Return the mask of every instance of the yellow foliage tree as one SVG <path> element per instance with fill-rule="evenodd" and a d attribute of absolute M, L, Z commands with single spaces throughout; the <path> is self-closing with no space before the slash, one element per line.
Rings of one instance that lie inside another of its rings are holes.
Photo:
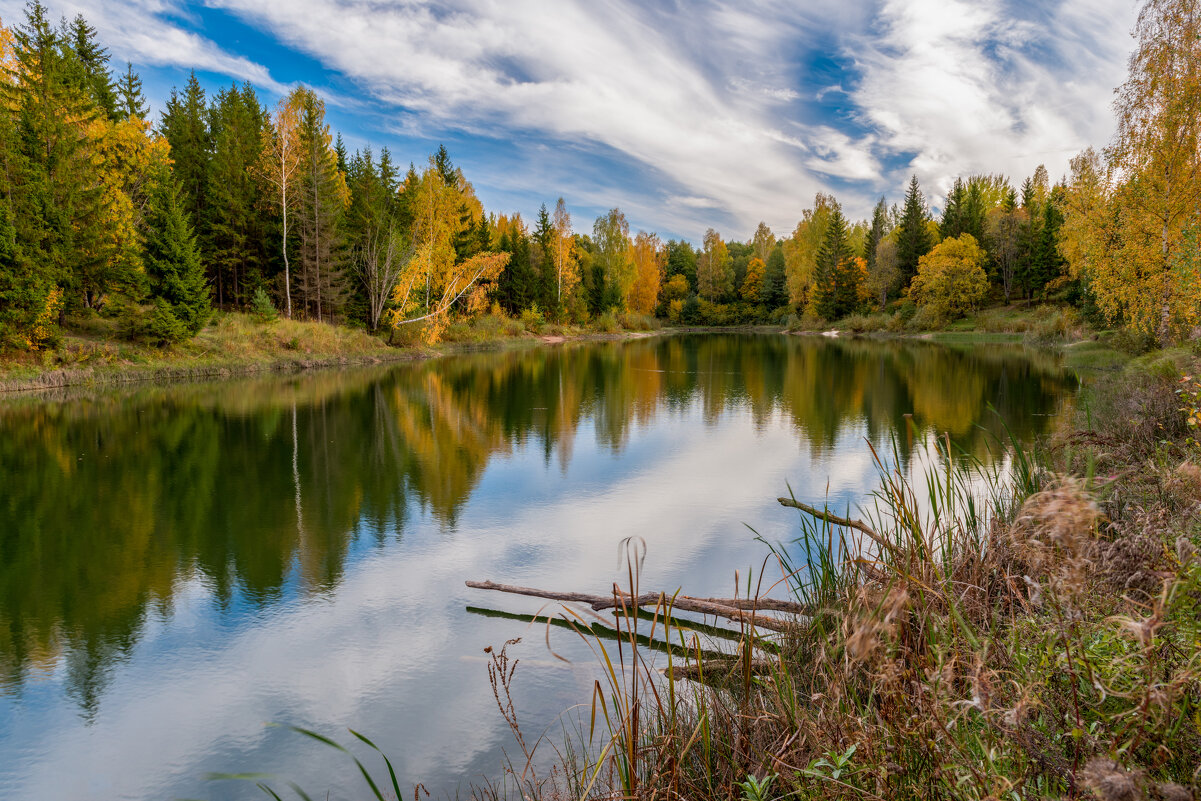
<path fill-rule="evenodd" d="M 756 303 L 760 300 L 765 272 L 765 262 L 757 256 L 750 259 L 747 265 L 746 275 L 740 291 L 742 298 L 752 303 Z"/>
<path fill-rule="evenodd" d="M 630 310 L 649 315 L 653 314 L 657 305 L 665 263 L 665 255 L 658 235 L 639 232 L 634 240 L 632 251 L 635 273 L 628 300 Z"/>
<path fill-rule="evenodd" d="M 1201 296 L 1200 258 L 1195 228 L 1201 196 L 1201 46 L 1201 11 L 1194 0 L 1148 0 L 1139 15 L 1135 30 L 1138 42 L 1129 62 L 1129 77 L 1117 93 L 1118 130 L 1105 167 L 1090 150 L 1073 161 L 1062 250 L 1074 275 L 1086 277 L 1100 307 L 1112 320 L 1120 320 L 1164 343 L 1198 324 Z"/>
<path fill-rule="evenodd" d="M 988 293 L 988 280 L 984 267 L 986 255 L 972 235 L 964 234 L 958 237 L 945 239 L 919 260 L 918 270 L 909 288 L 910 298 L 936 322 L 946 322 L 957 318 L 976 307 Z"/>
<path fill-rule="evenodd" d="M 496 280 L 510 259 L 509 253 L 483 252 L 460 263 L 439 261 L 431 254 L 432 245 L 428 243 L 418 248 L 402 270 L 392 296 L 393 308 L 388 311 L 388 324 L 394 331 L 404 325 L 425 322 L 424 337 L 429 344 L 437 342 L 449 321 L 449 315 L 455 304 L 466 296 L 473 311 L 482 310 L 480 299 L 472 290 L 482 282 Z M 431 298 L 424 290 L 423 283 L 435 287 L 437 294 Z M 431 280 L 430 271 L 435 265 L 440 267 L 438 275 Z"/>
<path fill-rule="evenodd" d="M 272 190 L 269 194 L 280 213 L 282 222 L 281 241 L 281 251 L 284 265 L 286 316 L 292 318 L 291 285 L 291 274 L 288 256 L 289 213 L 298 204 L 301 158 L 300 99 L 296 92 L 280 100 L 272 114 L 259 168 L 260 175 Z"/>
<path fill-rule="evenodd" d="M 799 308 L 807 304 L 811 296 L 815 279 L 817 255 L 824 238 L 830 215 L 836 203 L 832 196 L 819 193 L 815 196 L 813 208 L 804 211 L 791 236 L 783 241 L 786 280 L 790 304 Z"/>
<path fill-rule="evenodd" d="M 580 282 L 577 253 L 570 215 L 567 210 L 564 199 L 560 197 L 557 202 L 552 220 L 553 233 L 552 258 L 556 275 L 556 299 L 560 315 L 564 307 L 568 306 Z"/>
<path fill-rule="evenodd" d="M 92 305 L 102 305 L 109 290 L 116 289 L 141 294 L 136 288 L 142 270 L 140 234 L 144 210 L 154 181 L 169 180 L 169 146 L 164 138 L 154 133 L 149 124 L 139 118 L 133 117 L 115 123 L 102 119 L 94 119 L 88 124 L 87 135 L 92 145 L 91 157 L 100 180 L 102 227 L 104 234 L 96 244 L 101 250 L 90 263 L 96 274 L 86 276 L 88 300 Z"/>

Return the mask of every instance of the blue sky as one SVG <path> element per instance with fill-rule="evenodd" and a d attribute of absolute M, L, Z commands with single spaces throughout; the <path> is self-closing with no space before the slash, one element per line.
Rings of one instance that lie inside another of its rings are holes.
<path fill-rule="evenodd" d="M 430 3 L 413 0 L 47 0 L 52 15 L 85 14 L 117 62 L 133 61 L 157 109 L 193 67 L 207 90 L 249 79 L 269 105 L 296 83 L 312 86 L 326 98 L 330 121 L 351 147 L 388 145 L 397 161 L 420 163 L 443 142 L 490 211 L 533 213 L 563 195 L 579 230 L 589 230 L 593 217 L 616 205 L 625 211 L 633 227 L 698 241 L 709 226 L 739 241 L 749 237 L 760 219 L 785 236 L 818 191 L 835 194 L 851 217 L 864 217 L 881 194 L 898 201 L 911 173 L 916 173 L 935 208 L 957 174 L 1003 173 L 1016 183 L 1044 162 L 1053 178 L 1063 175 L 1070 157 L 1088 145 L 1104 146 L 1112 135 L 1111 93 L 1124 77 L 1137 5 L 1133 0 L 1076 0 L 972 3 L 961 0 L 747 0 L 743 2 L 464 0 Z M 10 25 L 22 18 L 21 0 L 0 0 L 0 17 Z"/>

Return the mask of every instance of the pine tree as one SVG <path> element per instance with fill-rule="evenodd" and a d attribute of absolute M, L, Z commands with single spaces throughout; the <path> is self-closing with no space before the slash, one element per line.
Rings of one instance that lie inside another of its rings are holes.
<path fill-rule="evenodd" d="M 106 244 L 103 193 L 87 130 L 96 118 L 96 107 L 79 86 L 74 53 L 49 24 L 45 7 L 36 1 L 28 6 L 25 24 L 14 30 L 14 80 L 0 84 L 5 104 L 12 114 L 11 146 L 6 161 L 10 207 L 17 240 L 35 276 L 30 278 L 36 286 L 51 287 L 56 285 L 67 290 L 67 303 L 99 304 L 100 295 L 95 286 L 105 262 Z"/>
<path fill-rule="evenodd" d="M 346 296 L 344 233 L 344 212 L 349 200 L 345 177 L 337 168 L 337 155 L 333 148 L 323 101 L 311 90 L 302 87 L 296 90 L 300 106 L 299 130 L 301 165 L 301 188 L 298 214 L 300 239 L 301 287 L 307 310 L 317 320 L 332 319 L 341 312 Z"/>
<path fill-rule="evenodd" d="M 145 120 L 150 112 L 143 89 L 142 81 L 139 75 L 132 70 L 132 64 L 127 61 L 127 69 L 117 83 L 118 107 L 119 116 L 135 116 Z"/>
<path fill-rule="evenodd" d="M 245 303 L 252 288 L 260 284 L 267 265 L 267 222 L 263 213 L 264 204 L 254 170 L 263 157 L 267 123 L 267 117 L 252 87 L 248 83 L 239 88 L 235 85 L 218 92 L 209 111 L 209 125 L 212 147 L 209 175 L 210 181 L 202 243 L 213 278 L 218 304 Z"/>
<path fill-rule="evenodd" d="M 147 213 L 144 249 L 144 260 L 151 296 L 164 302 L 190 335 L 195 335 L 206 324 L 211 312 L 211 300 L 196 240 L 188 220 L 181 189 L 170 175 L 162 175 L 151 197 Z"/>
<path fill-rule="evenodd" d="M 538 287 L 537 300 L 540 308 L 545 312 L 555 310 L 557 306 L 556 289 L 556 274 L 553 256 L 555 232 L 546 204 L 544 202 L 540 207 L 535 230 L 533 234 L 533 259 L 537 266 Z"/>
<path fill-rule="evenodd" d="M 761 302 L 769 309 L 775 309 L 786 304 L 788 299 L 786 281 L 786 262 L 782 245 L 777 243 L 770 253 L 766 264 L 763 288 L 761 292 Z"/>
<path fill-rule="evenodd" d="M 823 240 L 817 256 L 814 297 L 814 310 L 822 319 L 833 320 L 850 310 L 843 308 L 843 293 L 839 291 L 839 283 L 842 276 L 844 263 L 850 260 L 852 254 L 849 246 L 847 225 L 838 206 L 833 205 Z"/>
<path fill-rule="evenodd" d="M 874 208 L 872 221 L 864 247 L 864 256 L 869 272 L 875 271 L 876 265 L 877 251 L 879 244 L 891 229 L 887 205 L 885 200 L 882 196 Z"/>
<path fill-rule="evenodd" d="M 205 93 L 193 71 L 190 75 L 182 96 L 173 88 L 162 117 L 161 130 L 170 145 L 174 174 L 181 187 L 184 206 L 189 218 L 199 224 L 207 220 L 207 199 L 210 183 L 211 153 L 212 146 Z M 206 238 L 202 230 L 201 239 Z"/>
<path fill-rule="evenodd" d="M 94 105 L 111 121 L 117 121 L 119 118 L 116 92 L 108 68 L 109 52 L 96 42 L 96 29 L 86 21 L 82 15 L 77 15 L 64 33 L 64 39 L 68 42 L 77 62 L 79 88 L 90 97 Z"/>
<path fill-rule="evenodd" d="M 928 217 L 923 197 L 915 174 L 908 188 L 898 229 L 897 240 L 897 260 L 903 283 L 907 284 L 916 273 L 919 261 L 932 247 L 931 237 L 926 225 Z"/>

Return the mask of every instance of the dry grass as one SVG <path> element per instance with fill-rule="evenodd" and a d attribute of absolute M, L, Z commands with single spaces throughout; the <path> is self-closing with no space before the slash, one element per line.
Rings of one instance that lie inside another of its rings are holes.
<path fill-rule="evenodd" d="M 1167 419 L 1127 429 L 1133 441 L 1116 450 L 1137 461 L 1127 476 L 1060 475 L 1045 467 L 1098 462 L 1080 442 L 1050 450 L 1040 466 L 1018 452 L 1008 475 L 951 452 L 943 441 L 925 474 L 912 478 L 879 462 L 883 487 L 864 513 L 881 543 L 858 548 L 850 530 L 805 516 L 797 547 L 777 550 L 784 573 L 812 612 L 785 637 L 743 628 L 727 658 L 682 660 L 625 636 L 615 650 L 583 626 L 602 668 L 582 740 L 558 750 L 567 757 L 541 778 L 530 763 L 510 767 L 502 778 L 476 791 L 481 797 L 692 799 L 844 798 L 849 799 L 1196 798 L 1201 781 L 1201 564 L 1196 554 L 1201 515 L 1201 472 L 1176 444 L 1161 439 L 1148 459 L 1143 429 L 1173 430 Z M 702 639 L 662 625 L 674 615 L 666 598 L 642 630 L 699 652 Z M 628 636 L 638 630 L 640 618 L 627 609 L 617 627 Z M 689 675 L 690 681 L 665 681 L 659 670 Z M 631 592 L 636 593 L 638 559 L 631 559 Z M 1168 411 L 1162 398 L 1138 406 Z M 805 563 L 792 566 L 787 554 L 801 552 Z"/>

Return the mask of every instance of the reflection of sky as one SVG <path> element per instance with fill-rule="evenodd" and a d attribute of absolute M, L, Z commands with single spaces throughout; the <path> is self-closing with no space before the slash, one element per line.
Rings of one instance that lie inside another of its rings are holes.
<path fill-rule="evenodd" d="M 517 751 L 494 705 L 484 666 L 483 648 L 521 635 L 518 710 L 535 735 L 571 703 L 587 700 L 592 668 L 572 634 L 556 630 L 551 643 L 577 663 L 567 666 L 547 654 L 541 629 L 464 614 L 467 605 L 535 612 L 539 601 L 467 590 L 462 582 L 473 578 L 600 593 L 619 576 L 618 544 L 625 536 L 642 536 L 649 546 L 642 589 L 686 589 L 696 595 L 732 593 L 735 571 L 758 570 L 766 551 L 744 524 L 751 525 L 771 542 L 794 536 L 794 514 L 774 502 L 789 482 L 798 496 L 819 500 L 828 488 L 832 506 L 840 509 L 870 486 L 875 474 L 859 426 L 847 426 L 836 445 L 813 456 L 790 422 L 777 415 L 758 428 L 745 407 L 728 407 L 719 425 L 705 424 L 699 396 L 689 407 L 631 426 L 627 444 L 617 453 L 599 442 L 590 421 L 581 422 L 566 470 L 533 439 L 491 462 L 451 530 L 427 515 L 413 513 L 402 538 L 388 537 L 382 548 L 366 533 L 351 547 L 344 576 L 335 590 L 305 599 L 290 581 L 277 603 L 262 608 L 238 603 L 218 612 L 202 576 L 183 577 L 174 607 L 165 615 L 148 610 L 144 632 L 125 660 L 117 665 L 90 725 L 66 696 L 64 660 L 44 679 L 30 682 L 18 697 L 0 699 L 0 789 L 4 797 L 50 799 L 205 797 L 260 797 L 251 785 L 202 783 L 205 771 L 269 770 L 299 782 L 318 797 L 330 785 L 356 795 L 360 788 L 341 755 L 282 730 L 263 728 L 264 721 L 283 721 L 335 734 L 350 726 L 369 735 L 392 757 L 407 787 L 420 780 L 433 790 L 498 773 L 501 746 Z"/>

